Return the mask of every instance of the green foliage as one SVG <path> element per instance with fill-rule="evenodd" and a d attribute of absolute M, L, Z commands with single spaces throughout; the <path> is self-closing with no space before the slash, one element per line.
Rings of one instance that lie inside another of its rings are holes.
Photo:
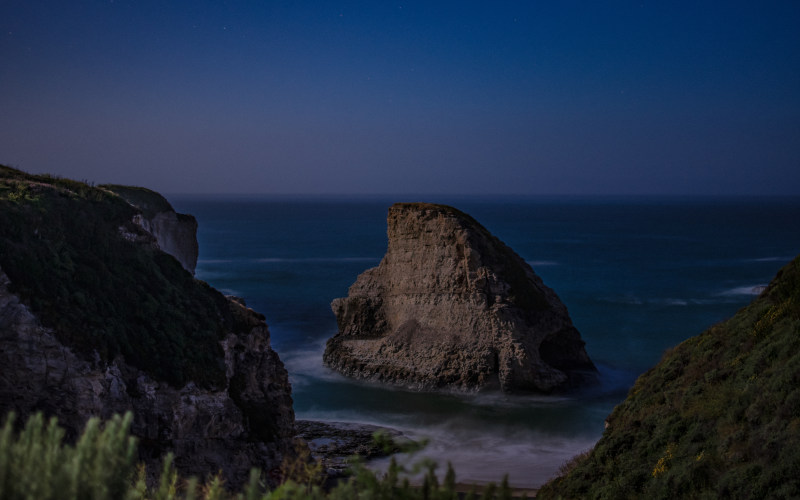
<path fill-rule="evenodd" d="M 591 453 L 577 460 L 565 474 L 545 485 L 539 493 L 540 498 L 733 498 L 800 497 L 800 373 L 800 256 L 779 272 L 764 293 L 732 318 L 683 343 L 666 353 L 660 363 L 639 378 L 625 401 L 616 408 L 608 419 L 609 427 Z"/>
<path fill-rule="evenodd" d="M 135 441 L 128 433 L 132 419 L 130 412 L 123 417 L 116 416 L 101 427 L 98 419 L 90 419 L 81 437 L 73 447 L 63 443 L 64 431 L 58 427 L 55 418 L 46 423 L 41 413 L 32 416 L 18 434 L 14 432 L 14 415 L 10 414 L 5 423 L 0 440 L 0 498 L 9 500 L 20 499 L 114 499 L 125 498 L 130 487 L 130 479 L 135 469 Z"/>
<path fill-rule="evenodd" d="M 127 362 L 179 388 L 190 380 L 208 388 L 225 383 L 222 349 L 218 343 L 225 331 L 237 327 L 225 297 L 206 284 L 194 279 L 174 258 L 145 244 L 128 241 L 122 231 L 146 237 L 132 221 L 137 209 L 113 193 L 78 182 L 45 176 L 33 176 L 5 167 L 0 167 L 0 267 L 10 278 L 13 292 L 48 326 L 53 328 L 61 341 L 87 356 L 110 360 L 121 353 Z"/>
<path fill-rule="evenodd" d="M 183 481 L 175 470 L 171 453 L 164 457 L 161 473 L 152 486 L 147 486 L 145 466 L 135 464 L 136 442 L 129 434 L 132 416 L 129 412 L 123 417 L 115 416 L 103 425 L 98 419 L 91 419 L 75 445 L 65 444 L 63 431 L 54 419 L 46 422 L 41 414 L 31 416 L 20 433 L 14 431 L 14 414 L 8 416 L 0 434 L 0 498 L 7 500 L 39 500 L 116 499 L 139 500 L 290 500 L 312 499 L 349 500 L 369 499 L 428 500 L 453 500 L 457 498 L 455 474 L 449 465 L 443 484 L 439 485 L 434 464 L 422 462 L 407 470 L 393 460 L 387 472 L 380 477 L 355 461 L 351 477 L 325 492 L 320 486 L 317 466 L 308 460 L 302 459 L 283 472 L 297 472 L 273 491 L 267 490 L 260 471 L 253 469 L 248 483 L 242 492 L 227 491 L 223 477 L 216 475 L 201 485 L 194 477 Z M 498 489 L 493 483 L 483 490 L 482 499 L 510 499 L 513 495 L 506 478 Z M 412 486 L 407 475 L 419 473 L 421 467 L 425 472 L 421 486 Z"/>

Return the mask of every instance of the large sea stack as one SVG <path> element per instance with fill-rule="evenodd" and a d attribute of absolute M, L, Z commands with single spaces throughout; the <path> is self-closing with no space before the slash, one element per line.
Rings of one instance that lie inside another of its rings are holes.
<path fill-rule="evenodd" d="M 267 471 L 278 468 L 285 454 L 293 452 L 294 416 L 287 372 L 271 345 L 265 317 L 246 307 L 241 300 L 225 296 L 192 276 L 197 248 L 194 219 L 174 213 L 159 194 L 136 188 L 98 187 L 48 176 L 34 176 L 0 165 L 0 417 L 13 410 L 21 421 L 34 412 L 57 417 L 69 436 L 76 437 L 92 415 L 107 418 L 116 413 L 134 412 L 132 433 L 139 438 L 140 457 L 152 472 L 160 470 L 160 457 L 169 451 L 175 454 L 175 465 L 183 475 L 209 476 L 221 471 L 229 486 L 237 487 L 247 480 L 251 466 Z"/>
<path fill-rule="evenodd" d="M 347 297 L 333 300 L 332 307 L 338 322 L 338 333 L 328 341 L 324 355 L 325 364 L 348 376 L 391 383 L 417 389 L 443 389 L 472 390 L 498 387 L 506 392 L 552 392 L 570 389 L 595 376 L 596 370 L 584 348 L 584 343 L 569 317 L 567 309 L 552 290 L 546 286 L 525 261 L 471 217 L 450 206 L 421 203 L 401 203 L 391 206 L 388 215 L 388 249 L 379 266 L 363 272 L 350 288 Z"/>

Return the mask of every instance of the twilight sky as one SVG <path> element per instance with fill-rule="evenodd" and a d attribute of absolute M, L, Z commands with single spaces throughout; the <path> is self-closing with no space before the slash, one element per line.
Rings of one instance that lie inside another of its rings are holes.
<path fill-rule="evenodd" d="M 0 0 L 0 162 L 33 173 L 49 173 L 93 182 L 143 185 L 164 192 L 359 194 L 392 193 L 461 194 L 715 194 L 800 195 L 800 3 L 796 1 L 551 1 L 435 2 L 338 1 Z"/>

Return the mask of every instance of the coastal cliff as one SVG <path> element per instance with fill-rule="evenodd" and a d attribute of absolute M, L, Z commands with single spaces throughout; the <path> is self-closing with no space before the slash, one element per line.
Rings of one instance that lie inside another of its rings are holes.
<path fill-rule="evenodd" d="M 146 231 L 155 237 L 157 244 L 160 249 L 176 258 L 186 270 L 194 275 L 199 252 L 197 237 L 197 222 L 193 215 L 177 213 L 166 199 L 160 194 L 145 188 L 116 185 L 102 185 L 101 188 L 112 191 L 142 212 L 134 217 L 134 221 Z"/>
<path fill-rule="evenodd" d="M 70 436 L 77 436 L 90 416 L 107 417 L 130 410 L 135 414 L 132 433 L 139 438 L 141 458 L 157 470 L 160 457 L 169 450 L 175 453 L 175 464 L 182 475 L 209 476 L 221 471 L 232 487 L 245 483 L 252 466 L 267 471 L 278 468 L 283 457 L 293 450 L 295 432 L 290 383 L 284 366 L 270 345 L 269 332 L 263 316 L 246 307 L 241 300 L 225 296 L 193 277 L 175 258 L 166 254 L 156 235 L 145 230 L 146 213 L 110 190 L 48 176 L 34 176 L 0 166 L 0 414 L 14 411 L 23 418 L 37 411 L 57 417 Z"/>
<path fill-rule="evenodd" d="M 765 290 L 750 304 L 725 321 L 667 351 L 657 365 L 639 377 L 627 397 L 607 418 L 605 432 L 594 448 L 563 468 L 564 474 L 548 483 L 539 491 L 538 498 L 800 498 L 800 477 L 797 473 L 800 462 L 800 260 L 799 256 L 779 271 Z"/>
<path fill-rule="evenodd" d="M 363 272 L 350 288 L 348 296 L 334 300 L 332 306 L 340 331 L 326 343 L 324 363 L 348 376 L 396 384 L 417 389 L 442 389 L 471 390 L 495 387 L 507 392 L 551 392 L 569 389 L 591 379 L 596 371 L 584 348 L 584 344 L 569 317 L 567 309 L 552 290 L 546 286 L 525 261 L 468 215 L 448 206 L 420 203 L 400 203 L 390 207 L 387 218 L 388 249 L 379 266 Z"/>

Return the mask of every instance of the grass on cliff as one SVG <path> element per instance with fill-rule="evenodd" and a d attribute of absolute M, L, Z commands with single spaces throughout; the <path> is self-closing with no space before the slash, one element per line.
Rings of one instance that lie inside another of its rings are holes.
<path fill-rule="evenodd" d="M 286 460 L 281 468 L 285 481 L 272 491 L 267 489 L 262 473 L 256 469 L 251 470 L 250 480 L 241 492 L 231 492 L 226 487 L 224 479 L 218 475 L 207 479 L 204 485 L 194 478 L 181 479 L 172 465 L 172 455 L 165 456 L 160 474 L 148 483 L 145 467 L 136 463 L 136 441 L 129 433 L 133 415 L 129 413 L 122 417 L 116 416 L 104 423 L 95 418 L 88 421 L 84 431 L 75 444 L 64 443 L 64 430 L 59 427 L 55 419 L 45 420 L 40 413 L 30 417 L 21 430 L 15 431 L 14 414 L 9 414 L 0 432 L 0 498 L 7 500 L 175 500 L 179 499 L 232 500 L 296 500 L 305 499 L 330 500 L 359 499 L 454 500 L 458 497 L 455 474 L 450 467 L 441 485 L 438 480 L 429 465 L 421 486 L 411 487 L 405 470 L 393 462 L 387 473 L 380 477 L 356 463 L 351 477 L 325 492 L 319 485 L 320 463 Z M 500 486 L 488 485 L 480 499 L 510 499 L 512 492 L 506 480 Z M 475 499 L 474 493 L 466 497 Z"/>
<path fill-rule="evenodd" d="M 227 301 L 221 294 L 203 282 L 196 280 L 172 257 L 145 244 L 128 241 L 121 236 L 121 228 L 135 234 L 141 230 L 130 221 L 139 210 L 115 194 L 83 183 L 44 175 L 36 176 L 0 165 L 0 267 L 10 278 L 12 291 L 40 318 L 44 325 L 53 328 L 59 340 L 90 359 L 110 360 L 122 354 L 127 362 L 159 379 L 181 388 L 189 379 L 207 388 L 225 383 L 223 355 L 219 342 L 226 329 L 235 327 Z"/>
<path fill-rule="evenodd" d="M 151 190 L 142 187 L 108 184 L 99 186 L 101 188 L 112 192 L 118 195 L 142 211 L 143 215 L 147 218 L 151 218 L 158 213 L 162 212 L 175 211 L 170 203 L 160 194 Z"/>
<path fill-rule="evenodd" d="M 609 427 L 590 454 L 576 460 L 567 474 L 550 482 L 538 494 L 543 498 L 800 498 L 800 316 L 800 256 L 781 270 L 764 293 L 732 318 L 681 344 L 666 353 L 660 363 L 639 378 L 625 401 L 614 410 L 608 419 Z"/>

